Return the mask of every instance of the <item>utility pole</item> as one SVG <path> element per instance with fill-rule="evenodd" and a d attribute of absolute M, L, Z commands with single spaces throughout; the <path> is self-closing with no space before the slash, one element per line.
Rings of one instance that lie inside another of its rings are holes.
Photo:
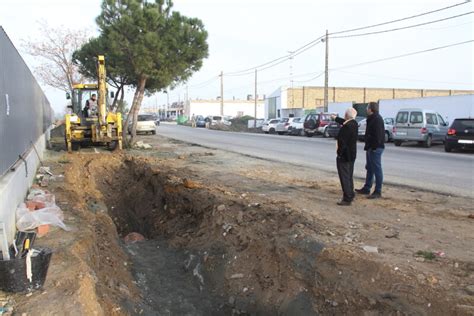
<path fill-rule="evenodd" d="M 223 71 L 221 71 L 220 78 L 221 76 L 220 89 L 220 113 L 222 117 L 224 114 L 224 107 L 223 84 Z"/>
<path fill-rule="evenodd" d="M 328 112 L 328 30 L 326 30 L 325 42 L 326 46 L 325 55 L 325 77 L 324 96 L 324 112 Z"/>
<path fill-rule="evenodd" d="M 290 61 L 290 81 L 291 85 L 292 99 L 292 107 L 294 107 L 294 89 L 293 72 L 293 61 L 294 55 L 293 57 L 294 52 L 292 51 L 288 51 L 288 52 L 290 55 L 289 59 Z"/>
<path fill-rule="evenodd" d="M 255 100 L 254 109 L 254 129 L 256 129 L 257 111 L 257 103 L 258 99 L 257 88 L 257 69 L 255 69 L 255 91 L 254 102 Z"/>
<path fill-rule="evenodd" d="M 183 109 L 185 113 L 182 114 L 185 114 L 187 112 L 190 107 L 189 104 L 190 104 L 189 99 L 189 94 L 188 85 L 186 85 L 186 94 L 185 103 Z M 191 115 L 191 113 L 188 114 Z"/>

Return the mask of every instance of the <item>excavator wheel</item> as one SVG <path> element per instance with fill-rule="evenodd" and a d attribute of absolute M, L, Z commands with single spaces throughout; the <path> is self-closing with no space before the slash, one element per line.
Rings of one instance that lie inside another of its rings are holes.
<path fill-rule="evenodd" d="M 108 143 L 107 146 L 110 151 L 114 151 L 118 146 L 118 141 L 112 141 Z"/>

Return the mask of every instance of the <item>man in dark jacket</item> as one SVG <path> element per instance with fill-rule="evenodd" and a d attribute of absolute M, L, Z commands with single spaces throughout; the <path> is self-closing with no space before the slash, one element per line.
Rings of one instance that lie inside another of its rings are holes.
<path fill-rule="evenodd" d="M 384 149 L 385 131 L 384 122 L 379 113 L 379 105 L 375 102 L 370 102 L 367 108 L 367 123 L 365 137 L 365 144 L 364 149 L 366 152 L 366 168 L 367 172 L 364 187 L 360 189 L 356 189 L 356 193 L 368 195 L 368 199 L 372 199 L 381 198 L 382 194 L 383 173 L 381 160 Z M 373 183 L 374 175 L 375 177 L 375 189 L 372 194 L 370 194 Z"/>
<path fill-rule="evenodd" d="M 355 120 L 357 113 L 356 109 L 350 108 L 345 111 L 345 119 L 334 117 L 337 122 L 342 125 L 337 137 L 337 156 L 336 163 L 341 185 L 343 192 L 343 197 L 341 201 L 336 204 L 340 205 L 349 206 L 354 198 L 354 189 L 353 178 L 354 164 L 356 159 L 358 131 L 358 124 Z"/>

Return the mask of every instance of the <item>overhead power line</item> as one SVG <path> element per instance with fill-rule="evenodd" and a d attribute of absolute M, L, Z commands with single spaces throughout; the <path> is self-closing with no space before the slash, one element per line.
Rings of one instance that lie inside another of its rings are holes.
<path fill-rule="evenodd" d="M 264 85 L 275 82 L 285 81 L 292 78 L 296 78 L 310 76 L 317 74 L 320 74 L 320 72 L 309 72 L 311 73 L 298 74 L 291 76 L 282 77 L 274 79 L 266 80 L 262 81 L 258 81 L 258 85 Z M 224 91 L 225 92 L 235 91 L 236 90 L 249 87 L 253 85 L 253 83 L 249 83 L 247 84 L 232 88 Z M 297 82 L 304 82 L 313 80 L 316 78 L 311 78 L 311 79 L 300 81 L 294 81 Z"/>
<path fill-rule="evenodd" d="M 459 3 L 438 9 L 430 11 L 425 12 L 418 14 L 406 17 L 393 20 L 380 23 L 361 27 L 334 32 L 333 32 L 328 35 L 334 35 L 339 34 L 367 29 L 394 23 L 403 21 L 435 13 L 450 9 L 456 7 L 457 7 L 468 3 L 472 1 L 466 1 Z"/>
<path fill-rule="evenodd" d="M 234 71 L 226 73 L 225 75 L 228 76 L 240 75 L 242 73 L 246 73 L 250 71 L 253 73 L 254 70 L 266 66 L 275 62 L 277 62 L 283 59 L 286 61 L 286 57 L 287 58 L 291 55 L 285 55 L 265 63 L 252 67 L 238 71 Z"/>
<path fill-rule="evenodd" d="M 227 76 L 241 76 L 253 74 L 253 71 L 256 69 L 260 71 L 264 69 L 259 69 L 263 67 L 266 69 L 271 68 L 282 63 L 287 60 L 296 56 L 304 52 L 318 44 L 324 37 L 324 35 L 308 42 L 304 45 L 293 51 L 293 54 L 286 54 L 267 62 L 251 67 L 241 70 L 237 71 L 233 71 L 225 74 Z M 367 29 L 390 24 L 420 17 L 450 9 L 469 3 L 471 1 L 466 1 L 434 10 L 433 10 L 410 16 L 380 23 L 356 28 L 350 29 L 329 33 L 332 38 L 338 38 L 331 35 L 333 35 L 345 33 Z M 451 18 L 443 19 L 436 21 L 438 22 L 446 20 Z M 421 24 L 416 26 L 427 25 L 425 24 Z M 434 23 L 436 22 L 427 23 L 428 24 Z M 369 35 L 368 33 L 363 35 Z M 363 36 L 361 35 L 355 35 L 358 36 Z M 467 13 L 469 14 L 473 12 Z"/>
<path fill-rule="evenodd" d="M 405 57 L 419 54 L 433 51 L 447 48 L 474 42 L 474 40 L 467 40 L 469 41 L 465 41 L 451 44 L 443 46 L 432 48 L 424 50 L 412 52 L 400 55 L 379 59 L 374 60 L 360 63 L 329 69 L 333 71 L 336 70 L 351 68 L 369 64 L 376 63 L 389 60 L 401 58 Z"/>
<path fill-rule="evenodd" d="M 320 72 L 317 76 L 316 74 L 316 76 L 309 79 L 308 80 L 296 81 L 295 82 L 301 83 L 308 82 L 312 81 L 320 77 L 325 74 L 325 71 Z"/>
<path fill-rule="evenodd" d="M 400 30 L 431 24 L 463 16 L 474 13 L 474 12 L 470 12 L 450 17 L 403 27 L 386 30 L 341 36 L 332 36 L 339 34 L 348 33 L 395 23 L 420 17 L 451 9 L 472 2 L 469 0 L 463 2 L 418 14 L 384 22 L 335 32 L 329 33 L 330 38 L 337 38 L 363 36 Z M 325 36 L 323 35 L 313 40 L 312 40 L 290 53 L 261 64 L 237 71 L 232 71 L 223 75 L 228 76 L 244 76 L 254 74 L 255 69 L 262 71 L 276 66 L 290 59 L 303 53 L 320 43 Z M 454 44 L 406 54 L 376 60 L 337 68 L 331 69 L 332 70 L 336 70 L 350 68 L 372 63 L 381 62 L 387 60 L 395 59 L 449 47 L 468 43 L 473 41 L 468 41 Z M 206 81 L 190 86 L 190 88 L 201 88 L 213 83 L 220 76 L 216 76 Z M 305 81 L 310 81 L 316 79 L 319 75 L 316 77 Z"/>
<path fill-rule="evenodd" d="M 199 83 L 189 86 L 189 88 L 201 88 L 206 86 L 216 81 L 219 77 L 220 76 L 215 76 L 207 80 L 200 83 Z"/>
<path fill-rule="evenodd" d="M 253 74 L 256 68 L 259 72 L 267 69 L 272 68 L 289 60 L 303 53 L 317 45 L 321 43 L 321 39 L 325 36 L 322 36 L 317 39 L 310 42 L 299 48 L 292 53 L 273 60 L 255 67 L 249 68 L 241 71 L 237 71 L 223 74 L 226 76 L 244 76 L 248 75 Z"/>
<path fill-rule="evenodd" d="M 344 38 L 357 37 L 371 35 L 389 32 L 397 31 L 427 25 L 440 22 L 457 18 L 468 15 L 474 13 L 474 11 L 469 12 L 441 19 L 426 22 L 407 26 L 385 30 L 355 34 L 344 35 L 338 36 L 332 36 L 330 37 L 331 39 L 336 38 Z"/>

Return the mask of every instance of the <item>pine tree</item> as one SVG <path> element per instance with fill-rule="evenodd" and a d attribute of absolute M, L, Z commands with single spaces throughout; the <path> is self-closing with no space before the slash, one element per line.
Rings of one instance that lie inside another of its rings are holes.
<path fill-rule="evenodd" d="M 200 69 L 203 61 L 208 55 L 207 33 L 201 20 L 194 18 L 185 17 L 178 12 L 172 10 L 173 4 L 171 0 L 157 0 L 153 1 L 133 0 L 104 0 L 102 4 L 102 11 L 96 20 L 101 33 L 97 39 L 92 39 L 84 48 L 95 41 L 100 41 L 100 44 L 95 43 L 95 48 L 99 47 L 104 50 L 107 63 L 107 68 L 111 67 L 113 76 L 126 78 L 127 84 L 136 87 L 130 111 L 123 130 L 127 132 L 129 120 L 133 123 L 130 143 L 133 144 L 136 134 L 136 128 L 137 118 L 145 92 L 152 93 L 161 91 L 170 86 L 172 87 L 190 78 L 192 74 Z M 77 58 L 81 63 L 83 59 Z M 106 56 L 110 56 L 109 61 Z"/>

